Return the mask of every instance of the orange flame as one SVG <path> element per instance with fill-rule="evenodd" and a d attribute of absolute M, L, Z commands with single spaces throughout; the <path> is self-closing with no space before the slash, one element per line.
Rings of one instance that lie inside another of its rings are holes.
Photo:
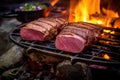
<path fill-rule="evenodd" d="M 51 3 L 52 7 L 53 6 L 60 0 L 52 0 Z"/>
<path fill-rule="evenodd" d="M 106 12 L 106 15 L 104 15 L 101 13 L 100 6 L 100 0 L 70 0 L 70 4 L 69 17 L 69 22 L 82 22 L 80 21 L 87 22 L 96 24 L 100 24 L 106 26 L 111 26 L 110 23 L 113 18 L 117 18 L 119 17 L 118 14 L 113 11 L 104 9 L 104 8 L 102 9 L 105 14 Z"/>

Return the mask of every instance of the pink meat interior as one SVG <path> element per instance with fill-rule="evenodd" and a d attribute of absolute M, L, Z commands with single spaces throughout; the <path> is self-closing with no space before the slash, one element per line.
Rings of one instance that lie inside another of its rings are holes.
<path fill-rule="evenodd" d="M 57 49 L 65 51 L 74 53 L 78 53 L 82 51 L 85 45 L 83 41 L 79 39 L 72 37 L 65 37 L 61 36 L 63 37 L 58 37 L 55 42 L 55 45 Z"/>
<path fill-rule="evenodd" d="M 23 40 L 27 40 L 32 41 L 32 40 L 43 41 L 44 39 L 44 34 L 39 31 L 37 31 L 30 29 L 22 29 L 20 32 L 20 34 Z"/>

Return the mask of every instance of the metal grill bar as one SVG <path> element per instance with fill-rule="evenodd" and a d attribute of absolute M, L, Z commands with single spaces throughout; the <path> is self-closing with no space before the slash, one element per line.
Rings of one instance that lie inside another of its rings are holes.
<path fill-rule="evenodd" d="M 98 38 L 98 42 L 97 42 L 89 47 L 88 49 L 79 54 L 73 54 L 69 53 L 56 49 L 55 45 L 54 44 L 54 40 L 49 41 L 42 43 L 43 42 L 33 41 L 28 41 L 22 40 L 19 33 L 20 32 L 20 28 L 24 25 L 21 25 L 19 26 L 11 32 L 9 36 L 12 41 L 16 44 L 22 47 L 27 49 L 31 49 L 43 52 L 50 55 L 54 56 L 58 56 L 66 59 L 70 59 L 73 62 L 79 61 L 84 62 L 90 64 L 104 65 L 109 66 L 120 66 L 120 41 L 119 39 L 103 38 L 102 37 Z M 105 54 L 103 53 L 110 55 L 111 59 L 109 60 L 105 59 L 100 55 Z M 116 31 L 120 33 L 120 29 L 108 28 L 104 28 L 107 29 Z M 108 41 L 112 43 L 113 42 L 118 43 L 116 44 L 107 44 L 100 41 L 106 41 L 104 42 Z M 117 35 L 116 33 L 115 37 L 120 35 Z M 110 34 L 109 34 L 110 36 L 112 35 Z"/>

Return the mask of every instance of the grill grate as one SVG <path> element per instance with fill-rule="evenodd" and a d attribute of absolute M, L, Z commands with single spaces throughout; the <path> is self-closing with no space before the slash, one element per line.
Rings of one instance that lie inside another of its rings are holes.
<path fill-rule="evenodd" d="M 20 32 L 20 28 L 26 24 L 22 24 L 24 25 L 20 25 L 11 32 L 9 36 L 12 41 L 16 44 L 26 49 L 31 49 L 41 51 L 54 56 L 58 56 L 66 59 L 70 59 L 73 63 L 78 61 L 83 62 L 89 64 L 94 64 L 108 66 L 120 66 L 120 29 L 110 28 L 108 28 L 104 27 L 104 29 L 112 31 L 114 31 L 115 34 L 109 33 L 107 31 L 107 33 L 103 31 L 103 33 L 102 33 L 100 38 L 98 38 L 98 41 L 94 44 L 89 47 L 85 50 L 79 54 L 73 54 L 69 53 L 56 49 L 54 44 L 54 40 L 44 42 L 32 41 L 26 41 L 21 39 L 19 32 Z M 102 55 L 107 54 L 110 56 L 110 59 L 106 59 L 102 57 L 104 56 Z"/>

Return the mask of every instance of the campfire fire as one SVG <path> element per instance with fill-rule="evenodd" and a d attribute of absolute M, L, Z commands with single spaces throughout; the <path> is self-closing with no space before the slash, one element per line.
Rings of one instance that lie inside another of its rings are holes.
<path fill-rule="evenodd" d="M 74 66 L 76 66 L 75 69 L 73 68 L 73 71 L 77 69 L 81 64 L 84 68 L 82 69 L 88 70 L 84 64 L 79 63 L 79 62 L 88 63 L 88 65 L 91 69 L 91 70 L 95 70 L 95 68 L 97 72 L 94 74 L 94 71 L 93 72 L 93 73 L 89 73 L 89 71 L 83 72 L 87 73 L 87 76 L 92 75 L 93 80 L 97 80 L 100 78 L 96 75 L 99 75 L 101 80 L 105 80 L 107 76 L 111 78 L 107 80 L 113 80 L 115 79 L 111 79 L 115 75 L 116 80 L 116 74 L 113 73 L 119 73 L 113 71 L 115 70 L 116 71 L 116 69 L 110 67 L 115 66 L 115 68 L 118 63 L 119 65 L 120 57 L 119 53 L 120 51 L 120 41 L 117 40 L 120 40 L 120 29 L 118 29 L 120 24 L 120 19 L 118 13 L 108 8 L 104 8 L 100 6 L 101 0 L 68 0 L 68 2 L 70 1 L 69 14 L 69 18 L 68 15 L 68 6 L 67 8 L 57 4 L 58 2 L 62 0 L 51 0 L 51 4 L 54 10 L 52 13 L 54 13 L 49 17 L 53 16 L 54 17 L 58 17 L 62 15 L 62 17 L 67 14 L 68 21 L 71 22 L 86 22 L 95 24 L 103 26 L 103 32 L 96 42 L 96 43 L 92 45 L 89 48 L 82 52 L 84 54 L 71 54 L 67 52 L 59 50 L 55 47 L 55 45 L 54 40 L 50 41 L 44 43 L 36 41 L 30 41 L 22 40 L 19 34 L 20 34 L 20 30 L 23 25 L 18 26 L 11 34 L 10 32 L 10 39 L 16 44 L 23 48 L 25 48 L 23 51 L 21 56 L 24 55 L 20 61 L 21 62 L 16 63 L 15 66 L 9 66 L 14 69 L 6 69 L 5 72 L 1 72 L 0 80 L 5 80 L 7 77 L 7 79 L 22 80 L 57 80 L 57 76 L 58 77 L 64 74 L 60 74 L 58 70 L 58 63 L 62 62 L 62 61 L 67 59 L 69 60 L 71 69 L 72 68 L 71 66 Z M 102 70 L 106 70 L 107 74 L 105 78 L 100 76 L 104 74 Z M 114 26 L 110 23 L 115 19 L 119 19 L 118 20 Z M 68 70 L 68 73 L 70 73 L 69 68 L 68 66 L 67 70 L 65 66 L 65 71 L 63 67 L 63 72 Z M 113 76 L 109 76 L 109 72 L 107 72 L 107 70 L 111 71 L 112 75 Z M 102 73 L 98 74 L 96 74 L 96 73 L 100 73 L 97 70 L 101 70 Z M 94 79 L 94 76 L 98 78 Z M 69 64 L 69 63 L 63 63 L 65 64 Z M 18 68 L 13 68 L 13 67 L 17 67 Z M 65 3 L 64 0 L 63 3 Z"/>
<path fill-rule="evenodd" d="M 70 4 L 69 15 L 68 21 L 71 22 L 86 22 L 96 24 L 107 27 L 109 27 L 118 28 L 112 25 L 111 24 L 113 20 L 118 18 L 119 17 L 118 12 L 112 11 L 114 10 L 109 9 L 110 7 L 110 5 L 107 5 L 107 8 L 101 7 L 101 0 L 70 0 Z M 103 32 L 110 34 L 115 34 L 115 32 L 113 31 L 104 29 Z M 108 59 L 109 61 L 110 57 L 110 56 L 106 54 L 105 53 L 102 57 L 105 59 Z M 102 36 L 104 36 L 103 34 Z"/>
<path fill-rule="evenodd" d="M 111 23 L 110 25 L 111 21 L 115 18 L 118 18 L 119 17 L 117 12 L 115 12 L 109 9 L 109 7 L 108 5 L 108 9 L 102 8 L 100 6 L 100 0 L 71 0 L 70 3 L 70 7 L 69 14 L 70 12 L 69 17 L 69 22 L 82 22 L 80 21 L 87 22 L 97 24 L 99 24 L 107 27 L 111 27 Z M 103 12 L 106 14 L 101 13 Z"/>
<path fill-rule="evenodd" d="M 52 0 L 50 4 L 53 6 L 60 0 Z"/>

